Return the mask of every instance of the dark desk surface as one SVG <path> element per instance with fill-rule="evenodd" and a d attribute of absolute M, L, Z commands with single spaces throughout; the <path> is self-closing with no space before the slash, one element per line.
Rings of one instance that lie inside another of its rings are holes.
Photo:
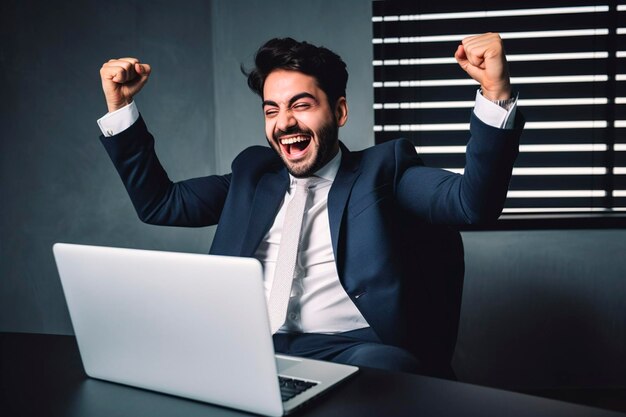
<path fill-rule="evenodd" d="M 87 378 L 84 372 L 74 337 L 30 334 L 0 333 L 0 416 L 70 416 L 74 417 L 161 416 L 193 417 L 198 416 L 239 416 L 247 414 L 202 403 Z M 585 416 L 625 416 L 623 414 L 500 390 L 420 376 L 387 372 L 363 368 L 358 375 L 307 406 L 298 416 L 360 416 L 495 416 L 502 417 L 531 416 Z"/>

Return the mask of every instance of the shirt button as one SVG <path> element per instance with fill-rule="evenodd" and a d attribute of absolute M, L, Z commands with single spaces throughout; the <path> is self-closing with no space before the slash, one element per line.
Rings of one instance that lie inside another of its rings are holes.
<path fill-rule="evenodd" d="M 290 314 L 289 312 L 288 318 L 292 320 L 296 320 L 298 317 L 299 316 L 295 313 L 291 312 Z"/>

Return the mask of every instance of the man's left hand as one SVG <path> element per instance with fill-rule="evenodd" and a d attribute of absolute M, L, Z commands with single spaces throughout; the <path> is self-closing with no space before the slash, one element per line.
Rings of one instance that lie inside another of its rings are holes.
<path fill-rule="evenodd" d="M 490 100 L 505 100 L 511 98 L 511 88 L 507 62 L 501 37 L 496 33 L 487 33 L 485 34 L 466 37 L 458 47 L 455 53 L 455 58 L 459 64 L 472 78 L 480 83 L 483 96 Z"/>

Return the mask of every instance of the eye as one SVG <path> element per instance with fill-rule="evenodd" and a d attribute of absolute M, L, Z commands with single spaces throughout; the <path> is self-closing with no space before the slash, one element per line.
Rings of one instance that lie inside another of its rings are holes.
<path fill-rule="evenodd" d="M 278 114 L 278 110 L 273 108 L 269 108 L 271 109 L 266 109 L 264 113 L 265 113 L 265 117 L 272 117 Z"/>
<path fill-rule="evenodd" d="M 311 104 L 307 102 L 297 102 L 293 107 L 294 109 L 299 110 L 305 110 L 311 107 Z"/>

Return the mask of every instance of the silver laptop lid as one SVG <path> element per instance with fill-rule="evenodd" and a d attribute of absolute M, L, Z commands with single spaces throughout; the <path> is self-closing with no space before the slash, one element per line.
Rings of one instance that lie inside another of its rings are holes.
<path fill-rule="evenodd" d="M 86 373 L 92 377 L 154 390 L 261 414 L 280 416 L 283 412 L 269 323 L 265 304 L 261 263 L 254 259 L 66 244 L 56 243 L 53 250 Z"/>

